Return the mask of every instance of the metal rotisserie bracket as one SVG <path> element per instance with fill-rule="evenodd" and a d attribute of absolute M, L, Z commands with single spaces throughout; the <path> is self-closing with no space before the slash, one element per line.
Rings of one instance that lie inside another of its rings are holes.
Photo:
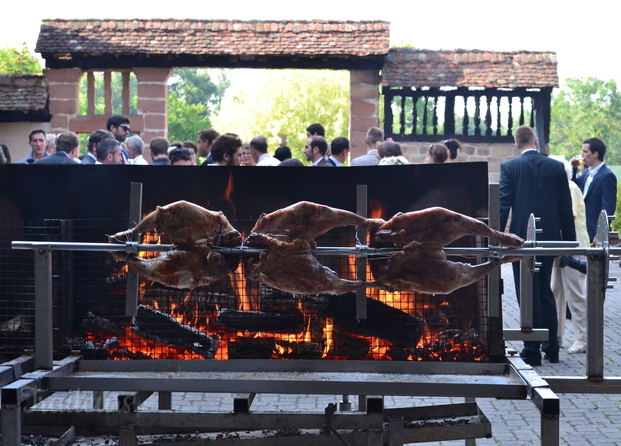
<path fill-rule="evenodd" d="M 57 247 L 37 245 L 35 252 L 35 295 L 37 340 L 34 357 L 26 355 L 6 364 L 2 392 L 2 444 L 17 446 L 23 426 L 74 426 L 81 430 L 102 422 L 113 431 L 121 426 L 121 442 L 133 445 L 136 430 L 159 432 L 178 431 L 182 422 L 186 431 L 273 428 L 323 429 L 326 435 L 336 430 L 344 444 L 395 445 L 413 442 L 491 436 L 491 426 L 472 401 L 474 397 L 516 399 L 531 398 L 542 414 L 542 445 L 558 445 L 558 398 L 534 371 L 517 358 L 505 358 L 499 290 L 499 271 L 492 274 L 487 282 L 486 338 L 489 360 L 480 363 L 392 361 L 255 360 L 162 360 L 102 361 L 70 356 L 53 361 L 51 254 Z M 220 210 L 231 220 L 255 220 L 261 215 L 303 200 L 388 219 L 394 214 L 439 206 L 476 218 L 494 220 L 494 205 L 489 205 L 486 163 L 457 163 L 440 165 L 380 166 L 338 169 L 268 168 L 182 168 L 161 166 L 0 166 L 1 218 L 17 220 L 49 219 L 133 221 L 130 211 L 142 216 L 159 206 L 183 199 L 213 210 Z M 359 395 L 359 412 L 336 414 L 327 409 L 325 414 L 258 414 L 249 410 L 256 393 Z M 421 419 L 426 408 L 384 409 L 382 396 L 369 398 L 365 395 L 453 396 L 471 399 L 463 408 L 451 407 L 428 412 L 440 417 L 470 416 L 478 419 L 470 427 L 445 425 L 440 429 L 412 429 L 409 420 Z M 97 413 L 21 411 L 47 395 L 72 389 L 92 391 L 96 400 L 106 391 L 123 391 L 119 411 L 96 421 Z M 232 406 L 236 417 L 225 414 L 164 413 L 172 408 L 171 392 L 236 393 Z M 158 393 L 161 412 L 138 415 L 140 403 L 152 394 Z M 481 247 L 472 252 L 478 257 L 497 256 L 499 250 Z M 142 183 L 141 210 L 137 208 L 132 183 Z M 316 444 L 316 439 L 297 437 L 290 444 Z M 106 242 L 104 232 L 100 239 L 75 240 L 84 244 Z M 357 299 L 357 316 L 363 320 L 364 312 Z M 127 300 L 129 314 L 138 302 Z M 108 229 L 110 234 L 125 227 Z"/>

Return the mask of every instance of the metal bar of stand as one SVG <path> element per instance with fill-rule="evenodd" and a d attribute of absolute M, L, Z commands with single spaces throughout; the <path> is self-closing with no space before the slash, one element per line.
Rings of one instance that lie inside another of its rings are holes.
<path fill-rule="evenodd" d="M 131 242 L 118 244 L 100 243 L 51 242 L 12 241 L 11 245 L 12 249 L 21 250 L 77 251 L 94 252 L 102 251 L 107 252 L 111 251 L 120 252 L 124 251 L 133 252 L 164 252 L 172 250 L 176 245 L 166 244 L 140 244 Z M 557 243 L 548 246 L 545 242 L 538 242 L 536 247 L 512 248 L 501 248 L 492 246 L 484 248 L 452 247 L 444 248 L 445 253 L 449 255 L 478 256 L 499 258 L 508 255 L 542 255 L 546 256 L 573 255 L 587 255 L 602 252 L 602 249 L 594 248 L 584 248 L 562 247 Z M 371 248 L 361 245 L 355 247 L 318 247 L 312 250 L 316 255 L 355 255 L 359 257 L 384 256 L 402 249 L 396 248 Z M 250 248 L 245 246 L 233 247 L 213 246 L 212 250 L 220 252 L 234 254 L 242 254 L 247 253 L 252 254 L 261 253 L 264 248 Z M 609 249 L 611 254 L 621 254 L 621 247 Z M 570 246 L 571 242 L 565 243 Z"/>
<path fill-rule="evenodd" d="M 53 333 L 52 310 L 52 252 L 48 250 L 40 250 L 35 253 L 35 263 L 34 267 L 35 279 L 35 369 L 51 370 L 53 366 Z"/>
<path fill-rule="evenodd" d="M 3 404 L 2 407 L 1 426 L 2 442 L 2 446 L 21 446 L 21 406 L 18 404 L 7 405 Z"/>
<path fill-rule="evenodd" d="M 367 218 L 368 214 L 368 206 L 367 185 L 357 185 L 356 192 L 357 193 L 356 210 L 358 215 Z M 367 319 L 367 291 L 366 287 L 356 291 L 356 319 Z M 356 262 L 356 275 L 359 280 L 366 282 L 366 272 L 367 274 L 366 262 L 364 258 L 358 258 Z M 366 242 L 366 228 L 358 227 L 357 230 L 357 238 L 360 243 Z"/>
<path fill-rule="evenodd" d="M 156 245 L 158 244 L 140 244 L 128 243 L 122 244 L 100 243 L 55 242 L 40 242 L 18 241 L 13 241 L 11 244 L 12 249 L 60 251 L 60 250 L 91 251 L 126 251 L 128 246 L 132 248 L 135 252 L 163 252 L 171 250 L 174 245 L 166 244 Z"/>
<path fill-rule="evenodd" d="M 130 268 L 127 275 L 126 296 L 126 305 L 125 314 L 129 316 L 136 315 L 139 299 L 139 274 Z M 142 183 L 132 182 L 130 192 L 129 226 L 130 227 L 134 227 L 142 219 Z M 135 242 L 139 241 L 139 236 L 133 236 L 132 241 Z"/>
<path fill-rule="evenodd" d="M 502 313 L 501 294 L 501 274 L 500 269 L 497 269 L 488 275 L 488 282 L 487 305 L 489 318 L 500 318 Z M 488 225 L 493 229 L 500 230 L 499 203 L 499 184 L 489 184 L 489 202 L 488 206 L 489 212 Z M 499 329 L 502 330 L 502 320 L 500 320 Z M 492 245 L 497 245 L 496 240 Z M 488 243 L 492 244 L 492 240 Z"/>
<path fill-rule="evenodd" d="M 603 334 L 604 328 L 603 324 L 604 318 L 604 297 L 606 284 L 604 274 L 605 268 L 605 264 L 608 260 L 607 256 L 601 254 L 587 256 L 587 295 L 586 299 L 587 311 L 587 363 L 586 374 L 589 379 L 594 380 L 602 379 L 604 375 L 604 366 L 603 362 L 604 350 L 604 338 Z"/>
<path fill-rule="evenodd" d="M 404 446 L 404 421 L 403 417 L 389 417 L 389 446 Z"/>
<path fill-rule="evenodd" d="M 533 288 L 533 274 L 532 265 L 534 258 L 530 256 L 526 256 L 520 263 L 520 292 L 518 297 L 520 313 L 520 326 L 522 331 L 528 333 L 533 331 L 533 296 L 532 292 Z"/>

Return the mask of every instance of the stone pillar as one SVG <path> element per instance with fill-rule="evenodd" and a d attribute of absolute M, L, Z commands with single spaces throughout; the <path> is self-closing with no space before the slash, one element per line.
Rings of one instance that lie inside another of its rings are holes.
<path fill-rule="evenodd" d="M 367 130 L 371 127 L 379 127 L 379 104 L 380 86 L 381 78 L 378 70 L 350 70 L 350 127 L 349 131 L 351 147 L 351 159 L 366 154 L 366 149 L 365 138 Z"/>
<path fill-rule="evenodd" d="M 67 69 L 48 69 L 44 70 L 44 75 L 48 82 L 49 108 L 52 118 L 51 125 L 53 133 L 61 133 L 69 130 L 69 125 L 72 118 L 76 117 L 79 112 L 79 90 L 80 80 L 83 74 L 82 70 L 78 68 L 71 68 Z"/>
<path fill-rule="evenodd" d="M 147 146 L 154 137 L 167 137 L 167 100 L 168 92 L 167 81 L 172 73 L 172 69 L 168 68 L 134 68 L 133 70 L 137 79 L 137 93 L 138 97 L 137 104 L 138 115 L 142 115 L 144 120 L 144 130 L 141 136 Z M 145 154 L 146 159 L 151 157 L 148 149 Z"/>

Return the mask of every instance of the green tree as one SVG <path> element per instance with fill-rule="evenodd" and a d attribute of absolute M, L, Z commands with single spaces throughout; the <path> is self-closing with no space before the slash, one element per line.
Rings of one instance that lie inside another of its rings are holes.
<path fill-rule="evenodd" d="M 121 72 L 111 72 L 112 105 L 113 109 L 112 114 L 122 114 L 122 108 L 123 104 L 122 93 L 123 81 Z M 104 72 L 94 72 L 95 102 L 95 114 L 98 115 L 104 114 L 105 107 L 104 86 Z M 80 84 L 79 102 L 80 108 L 80 115 L 87 115 L 88 99 L 87 93 L 88 85 L 88 76 L 83 74 Z M 129 81 L 130 97 L 130 114 L 137 114 L 137 80 L 135 74 L 131 72 Z"/>
<path fill-rule="evenodd" d="M 264 135 L 268 140 L 271 153 L 276 149 L 281 138 L 286 137 L 287 145 L 291 148 L 294 157 L 304 160 L 302 151 L 306 138 L 306 128 L 313 123 L 321 123 L 326 131 L 326 137 L 329 141 L 336 137 L 348 135 L 349 117 L 349 73 L 345 71 L 315 70 L 270 70 L 253 76 L 259 79 L 253 88 L 249 88 L 237 96 L 226 97 L 219 115 L 210 117 L 215 128 L 221 132 L 233 132 L 239 134 L 242 139 L 247 140 L 258 134 Z"/>
<path fill-rule="evenodd" d="M 34 74 L 42 74 L 42 67 L 37 58 L 29 50 L 24 42 L 21 49 L 15 48 L 7 45 L 4 48 L 0 48 L 0 73 Z"/>
<path fill-rule="evenodd" d="M 565 86 L 553 97 L 551 115 L 550 142 L 550 152 L 554 154 L 562 154 L 568 158 L 581 152 L 582 140 L 592 137 L 597 137 L 603 140 L 607 146 L 606 163 L 611 164 L 621 164 L 621 99 L 621 95 L 614 80 L 606 81 L 590 77 L 585 80 L 581 78 L 570 78 L 565 81 Z"/>
<path fill-rule="evenodd" d="M 168 108 L 168 123 L 169 141 L 178 140 L 195 139 L 200 130 L 211 127 L 210 115 L 218 113 L 225 93 L 230 84 L 227 71 L 222 70 L 216 82 L 213 81 L 209 73 L 203 69 L 175 69 L 169 83 Z"/>

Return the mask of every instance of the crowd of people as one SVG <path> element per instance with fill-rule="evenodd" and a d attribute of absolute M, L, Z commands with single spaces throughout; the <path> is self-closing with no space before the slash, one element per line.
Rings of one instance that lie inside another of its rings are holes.
<path fill-rule="evenodd" d="M 568 163 L 564 158 L 559 162 L 539 152 L 537 135 L 531 127 L 522 126 L 516 130 L 514 137 L 520 156 L 502 164 L 500 170 L 500 206 L 501 230 L 505 230 L 511 212 L 509 231 L 526 239 L 528 218 L 531 213 L 540 218 L 538 240 L 553 240 L 578 241 L 580 247 L 586 247 L 595 242 L 597 225 L 601 209 L 613 216 L 616 209 L 617 180 L 614 174 L 605 164 L 606 145 L 598 137 L 583 140 L 582 152 Z M 541 257 L 541 266 L 533 280 L 533 328 L 547 328 L 550 334 L 547 342 L 526 341 L 520 355 L 530 365 L 540 365 L 543 358 L 557 363 L 563 339 L 567 306 L 572 317 L 576 339 L 566 352 L 572 354 L 586 352 L 586 286 L 584 257 L 563 256 L 559 258 Z M 148 145 L 152 165 L 275 166 L 304 166 L 303 162 L 293 157 L 290 147 L 283 144 L 270 153 L 266 136 L 257 135 L 248 142 L 243 142 L 238 135 L 231 133 L 220 134 L 213 129 L 204 129 L 197 136 L 197 143 L 191 140 L 170 142 L 164 137 L 154 137 Z M 28 164 L 122 164 L 148 165 L 144 155 L 147 145 L 138 135 L 131 136 L 130 119 L 116 114 L 108 119 L 106 129 L 94 131 L 88 138 L 86 153 L 80 157 L 80 139 L 74 132 L 64 132 L 55 137 L 40 129 L 32 130 L 29 135 L 30 154 L 17 162 Z M 351 148 L 348 138 L 338 137 L 328 143 L 323 125 L 316 123 L 306 127 L 307 138 L 302 153 L 312 167 L 329 167 L 409 164 L 399 144 L 389 138 L 385 140 L 383 130 L 375 127 L 369 128 L 365 140 L 367 153 L 348 162 Z M 425 162 L 434 164 L 455 162 L 462 149 L 460 142 L 453 138 L 429 145 Z M 12 162 L 6 145 L 0 143 L 0 164 Z M 520 300 L 519 265 L 514 262 L 515 287 Z"/>
<path fill-rule="evenodd" d="M 131 135 L 130 119 L 117 114 L 109 118 L 105 129 L 96 130 L 88 136 L 85 154 L 80 154 L 80 138 L 72 132 L 65 132 L 58 135 L 48 134 L 43 129 L 36 129 L 30 132 L 28 140 L 31 150 L 30 154 L 16 162 L 20 164 L 105 164 L 168 165 L 286 166 L 305 166 L 303 162 L 293 156 L 291 148 L 281 144 L 271 155 L 266 136 L 257 135 L 245 143 L 234 133 L 219 134 L 215 129 L 204 129 L 197 134 L 197 143 L 191 140 L 170 142 L 164 137 L 154 137 L 147 145 L 139 135 Z M 306 128 L 307 137 L 304 148 L 299 149 L 312 167 L 331 167 L 373 165 L 396 165 L 411 164 L 404 156 L 400 145 L 389 138 L 384 141 L 384 132 L 375 126 L 368 130 L 365 140 L 367 153 L 350 161 L 351 142 L 345 137 L 338 137 L 330 141 L 326 140 L 324 127 L 317 122 Z M 426 162 L 431 163 L 454 162 L 461 148 L 459 141 L 452 139 L 431 145 Z M 6 145 L 1 145 L 0 164 L 11 163 L 10 153 Z M 145 157 L 145 150 L 149 150 L 150 162 Z"/>

